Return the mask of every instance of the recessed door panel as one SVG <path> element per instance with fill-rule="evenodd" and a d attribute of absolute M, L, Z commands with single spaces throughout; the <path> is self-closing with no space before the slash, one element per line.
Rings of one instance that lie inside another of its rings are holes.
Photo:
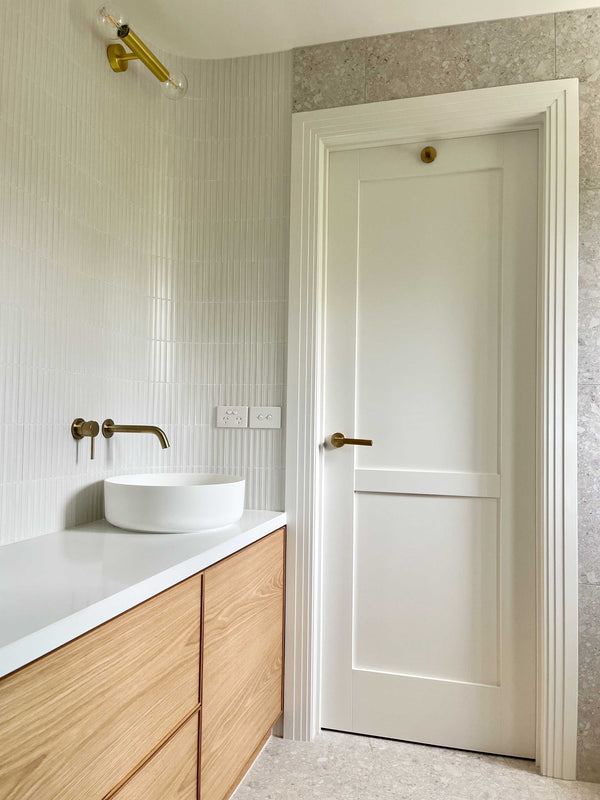
<path fill-rule="evenodd" d="M 499 677 L 498 659 L 497 500 L 448 497 L 424 497 L 389 494 L 383 495 L 357 494 L 356 503 L 354 558 L 354 668 L 433 678 L 496 685 Z"/>
<path fill-rule="evenodd" d="M 378 441 L 378 448 L 363 448 L 356 454 L 359 467 L 488 472 L 497 472 L 499 287 L 502 190 L 502 172 L 496 169 L 437 176 L 360 181 L 357 331 L 356 426 Z"/>

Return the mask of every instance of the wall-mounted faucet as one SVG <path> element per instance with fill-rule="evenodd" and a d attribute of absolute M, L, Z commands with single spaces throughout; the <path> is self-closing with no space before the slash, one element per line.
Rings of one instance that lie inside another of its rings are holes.
<path fill-rule="evenodd" d="M 99 433 L 99 425 L 97 421 L 86 421 L 82 418 L 77 418 L 72 422 L 71 431 L 72 435 L 75 440 L 80 440 L 87 436 L 91 438 L 91 459 L 94 459 L 94 442 L 95 438 Z"/>
<path fill-rule="evenodd" d="M 116 425 L 112 419 L 106 419 L 102 425 L 102 433 L 105 438 L 111 438 L 116 433 L 152 433 L 158 438 L 162 448 L 166 450 L 170 445 L 166 435 L 162 429 L 156 426 L 144 425 Z"/>

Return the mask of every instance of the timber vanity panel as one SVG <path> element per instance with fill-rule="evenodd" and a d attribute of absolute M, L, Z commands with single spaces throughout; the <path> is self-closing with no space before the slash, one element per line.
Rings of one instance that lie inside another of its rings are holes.
<path fill-rule="evenodd" d="M 229 797 L 248 768 L 282 711 L 284 575 L 285 529 L 281 529 L 210 568 L 205 571 L 204 600 L 202 723 L 200 758 L 200 800 L 224 800 Z"/>
<path fill-rule="evenodd" d="M 197 794 L 198 713 L 185 722 L 163 746 L 121 789 L 111 796 L 111 800 L 196 800 Z"/>
<path fill-rule="evenodd" d="M 0 797 L 4 800 L 99 800 L 148 754 L 197 705 L 199 697 L 201 591 L 202 576 L 197 574 L 12 674 L 0 680 Z"/>

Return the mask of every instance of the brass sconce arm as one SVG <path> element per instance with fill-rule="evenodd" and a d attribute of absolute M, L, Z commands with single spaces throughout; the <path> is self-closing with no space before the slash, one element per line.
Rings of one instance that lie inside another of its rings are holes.
<path fill-rule="evenodd" d="M 134 32 L 127 25 L 123 25 L 117 29 L 117 36 L 132 50 L 129 54 L 121 44 L 112 44 L 108 46 L 107 51 L 110 64 L 114 71 L 119 72 L 126 71 L 130 60 L 139 59 L 154 75 L 162 83 L 168 80 L 170 74 L 168 70 Z"/>

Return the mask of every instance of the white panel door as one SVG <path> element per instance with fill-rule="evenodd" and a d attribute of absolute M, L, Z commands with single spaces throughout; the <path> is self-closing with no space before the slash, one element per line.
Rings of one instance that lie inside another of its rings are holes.
<path fill-rule="evenodd" d="M 374 446 L 325 446 L 322 727 L 461 748 L 534 758 L 535 754 L 535 456 L 538 139 L 535 130 L 514 133 L 437 141 L 438 159 L 427 165 L 418 157 L 424 143 L 335 152 L 330 156 L 327 212 L 326 363 L 325 432 L 372 439 Z"/>

